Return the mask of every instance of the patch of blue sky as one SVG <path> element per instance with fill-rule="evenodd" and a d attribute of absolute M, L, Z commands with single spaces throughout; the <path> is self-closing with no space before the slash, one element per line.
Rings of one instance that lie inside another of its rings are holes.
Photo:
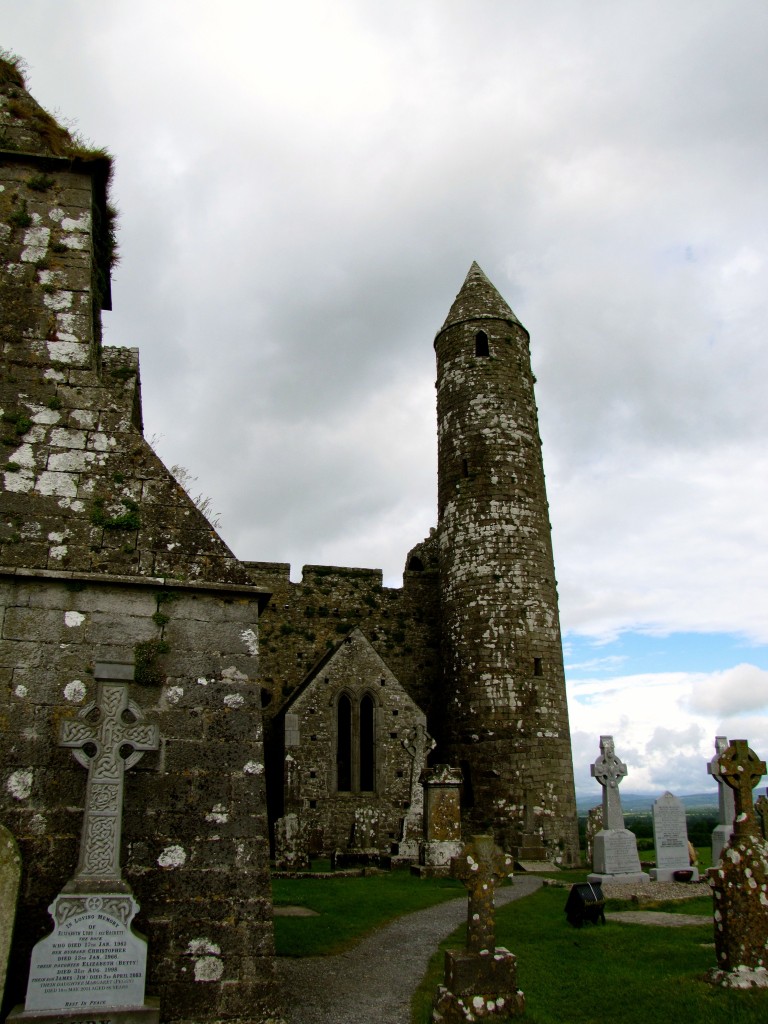
<path fill-rule="evenodd" d="M 746 662 L 768 671 L 768 645 L 753 643 L 737 634 L 677 632 L 665 636 L 639 632 L 625 632 L 608 642 L 597 641 L 593 638 L 573 633 L 565 635 L 563 642 L 566 675 L 570 680 L 657 673 L 684 672 L 706 673 L 725 670 Z"/>

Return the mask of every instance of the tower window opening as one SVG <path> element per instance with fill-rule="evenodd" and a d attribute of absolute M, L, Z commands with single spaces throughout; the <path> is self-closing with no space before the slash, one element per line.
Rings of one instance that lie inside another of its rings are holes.
<path fill-rule="evenodd" d="M 534 657 L 533 662 L 533 672 L 534 676 L 543 676 L 543 661 L 541 657 Z"/>
<path fill-rule="evenodd" d="M 468 478 L 469 474 L 468 461 L 465 457 L 462 461 L 462 478 Z"/>
<path fill-rule="evenodd" d="M 487 334 L 483 331 L 478 331 L 475 337 L 475 355 L 478 357 L 489 357 L 489 340 Z"/>

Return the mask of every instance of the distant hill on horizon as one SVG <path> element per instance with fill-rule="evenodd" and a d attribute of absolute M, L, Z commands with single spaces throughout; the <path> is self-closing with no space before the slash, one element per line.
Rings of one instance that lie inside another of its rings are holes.
<path fill-rule="evenodd" d="M 663 794 L 659 792 L 649 793 L 634 793 L 621 791 L 621 801 L 623 813 L 650 813 L 654 802 Z M 718 795 L 716 791 L 691 794 L 674 793 L 683 803 L 687 810 L 718 811 Z M 593 807 L 601 804 L 602 797 L 601 792 L 587 795 L 577 795 L 576 801 L 578 814 L 585 814 Z"/>

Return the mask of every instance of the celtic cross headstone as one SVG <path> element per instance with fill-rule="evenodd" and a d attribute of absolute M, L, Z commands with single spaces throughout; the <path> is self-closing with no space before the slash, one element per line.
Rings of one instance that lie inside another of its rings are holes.
<path fill-rule="evenodd" d="M 624 829 L 624 821 L 619 792 L 619 784 L 627 774 L 627 766 L 619 759 L 615 753 L 614 741 L 612 736 L 600 736 L 600 743 L 601 754 L 591 767 L 591 774 L 603 788 L 603 829 Z"/>
<path fill-rule="evenodd" d="M 754 812 L 752 792 L 766 771 L 766 764 L 749 746 L 747 740 L 734 740 L 718 757 L 718 766 L 723 782 L 733 790 L 736 814 L 729 840 L 716 867 L 711 872 L 714 908 L 714 933 L 718 967 L 712 979 L 721 984 L 743 988 L 750 984 L 764 986 L 768 985 L 768 917 L 765 894 L 768 889 L 768 841 L 763 837 Z"/>
<path fill-rule="evenodd" d="M 600 755 L 591 767 L 591 774 L 603 788 L 603 827 L 593 838 L 593 873 L 588 876 L 588 882 L 621 881 L 645 882 L 649 880 L 648 874 L 641 871 L 635 834 L 625 828 L 618 786 L 627 774 L 627 766 L 616 756 L 613 736 L 600 736 Z"/>
<path fill-rule="evenodd" d="M 125 680 L 102 679 L 97 682 L 97 699 L 84 707 L 77 718 L 63 721 L 60 728 L 60 745 L 72 749 L 73 756 L 88 772 L 83 823 L 78 865 L 74 876 L 64 890 L 95 891 L 128 889 L 122 878 L 119 861 L 125 772 L 136 764 L 146 751 L 157 750 L 159 743 L 158 725 L 142 722 L 143 714 L 136 704 L 129 700 Z M 124 758 L 121 752 L 130 747 L 130 754 Z M 113 668 L 107 672 L 112 675 L 118 674 Z"/>
<path fill-rule="evenodd" d="M 85 1012 L 116 1024 L 122 1020 L 158 1024 L 159 1006 L 145 1002 L 147 942 L 132 930 L 131 923 L 139 907 L 121 873 L 119 858 L 125 771 L 135 765 L 145 752 L 159 748 L 159 727 L 144 722 L 140 708 L 128 698 L 127 684 L 133 677 L 133 665 L 96 663 L 97 697 L 80 711 L 77 718 L 61 722 L 59 744 L 72 750 L 75 759 L 88 770 L 80 851 L 76 871 L 49 908 L 55 929 L 33 948 L 24 1010 L 15 1010 L 8 1019 L 16 1021 L 81 1019 Z"/>

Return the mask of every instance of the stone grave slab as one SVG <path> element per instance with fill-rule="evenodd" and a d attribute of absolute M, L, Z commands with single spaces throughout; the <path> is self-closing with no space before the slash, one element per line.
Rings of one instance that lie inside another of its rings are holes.
<path fill-rule="evenodd" d="M 413 865 L 410 872 L 423 876 L 449 875 L 451 859 L 459 854 L 462 849 L 460 791 L 462 780 L 461 770 L 448 765 L 442 764 L 423 771 L 420 778 L 424 791 L 424 837 L 419 850 L 419 865 Z"/>
<path fill-rule="evenodd" d="M 3 998 L 7 966 L 13 931 L 21 872 L 21 859 L 16 842 L 11 832 L 0 823 L 0 1002 Z"/>
<path fill-rule="evenodd" d="M 650 871 L 650 879 L 656 881 L 672 881 L 676 871 L 689 870 L 693 872 L 691 880 L 698 881 L 698 870 L 690 864 L 685 807 L 682 801 L 668 791 L 654 802 L 652 810 L 654 839 L 656 854 L 656 867 Z"/>
<path fill-rule="evenodd" d="M 74 1010 L 92 1010 L 105 1007 L 122 1008 L 141 1006 L 144 1001 L 144 981 L 146 972 L 147 942 L 131 930 L 130 925 L 139 907 L 133 897 L 123 894 L 82 896 L 60 894 L 49 909 L 55 923 L 54 932 L 39 942 L 33 950 L 25 1011 L 69 1009 Z"/>

